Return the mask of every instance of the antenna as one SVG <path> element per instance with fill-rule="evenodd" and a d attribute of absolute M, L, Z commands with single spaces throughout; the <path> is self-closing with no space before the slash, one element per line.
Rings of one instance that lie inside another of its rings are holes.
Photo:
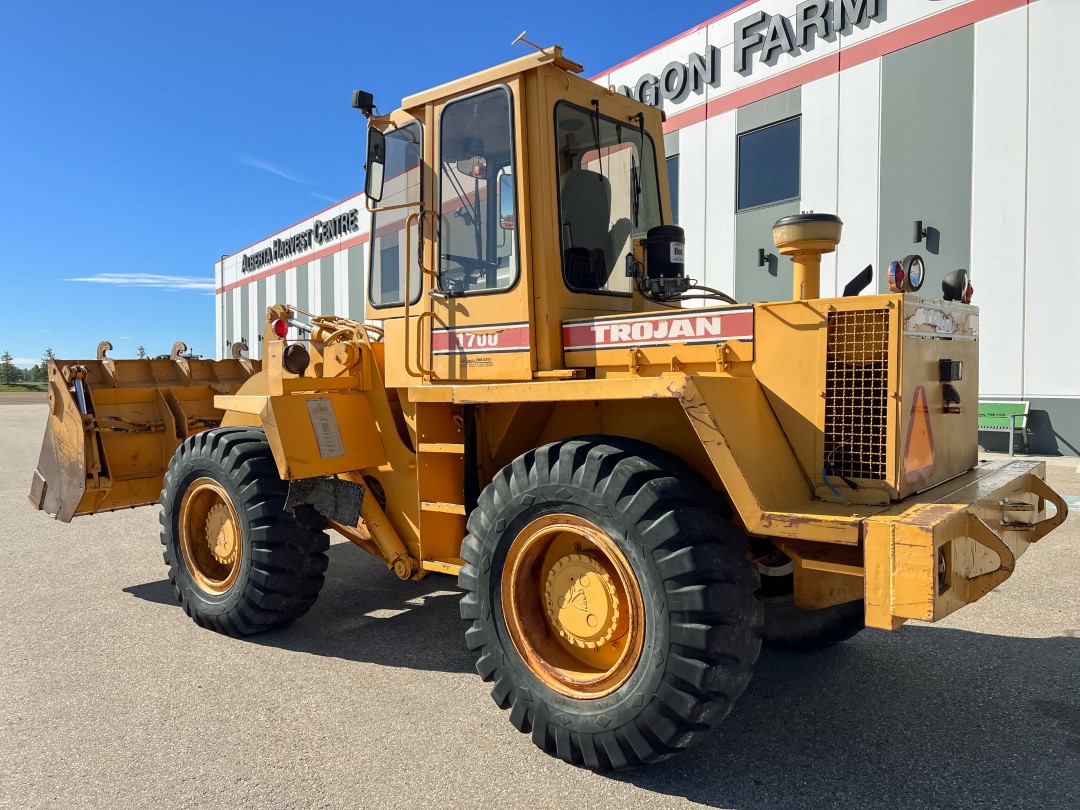
<path fill-rule="evenodd" d="M 524 30 L 511 44 L 512 46 L 522 42 L 531 46 L 541 53 L 550 56 L 549 52 L 540 46 L 526 38 L 527 30 Z"/>

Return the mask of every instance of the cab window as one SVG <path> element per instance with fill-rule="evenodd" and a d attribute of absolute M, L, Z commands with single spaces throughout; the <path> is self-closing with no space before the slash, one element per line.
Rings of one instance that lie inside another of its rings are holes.
<path fill-rule="evenodd" d="M 631 281 L 624 273 L 624 257 L 631 249 L 631 239 L 644 237 L 650 228 L 661 224 L 660 197 L 654 145 L 650 136 L 642 132 L 636 122 L 622 122 L 565 102 L 559 102 L 555 110 L 561 249 L 565 282 L 572 290 L 595 293 L 632 294 Z"/>
<path fill-rule="evenodd" d="M 373 213 L 371 228 L 370 273 L 368 289 L 371 302 L 375 307 L 399 306 L 404 304 L 406 268 L 406 257 L 410 256 L 410 302 L 414 303 L 420 298 L 421 272 L 419 268 L 417 228 L 406 228 L 408 216 L 417 211 L 419 207 L 412 206 Z M 383 196 L 376 207 L 381 208 L 407 204 L 418 204 L 421 200 L 420 170 L 422 145 L 420 124 L 413 122 L 385 133 L 386 143 Z"/>
<path fill-rule="evenodd" d="M 500 86 L 447 104 L 442 113 L 440 125 L 440 208 L 439 287 L 450 295 L 490 292 L 507 289 L 515 283 L 518 276 L 513 121 L 509 88 Z"/>

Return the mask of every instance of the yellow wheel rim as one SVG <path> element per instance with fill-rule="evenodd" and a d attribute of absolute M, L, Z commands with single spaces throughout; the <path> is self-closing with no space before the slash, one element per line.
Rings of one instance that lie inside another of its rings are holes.
<path fill-rule="evenodd" d="M 204 477 L 196 480 L 189 486 L 182 499 L 179 521 L 180 550 L 187 569 L 199 587 L 213 594 L 223 594 L 233 586 L 239 573 L 242 557 L 242 543 L 240 523 L 230 497 L 221 484 L 210 478 Z"/>
<path fill-rule="evenodd" d="M 607 696 L 626 682 L 641 658 L 644 639 L 644 610 L 639 585 L 625 556 L 612 539 L 595 524 L 574 514 L 554 514 L 537 519 L 525 527 L 512 542 L 503 571 L 501 584 L 503 616 L 514 645 L 524 661 L 542 681 L 560 693 L 582 700 Z"/>

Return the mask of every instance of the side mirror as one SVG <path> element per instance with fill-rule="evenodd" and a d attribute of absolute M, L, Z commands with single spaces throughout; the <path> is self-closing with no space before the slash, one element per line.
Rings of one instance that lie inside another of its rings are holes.
<path fill-rule="evenodd" d="M 498 185 L 500 227 L 505 230 L 514 230 L 515 226 L 514 215 L 514 180 L 511 174 L 505 172 L 500 174 Z"/>
<path fill-rule="evenodd" d="M 379 130 L 373 127 L 368 130 L 365 190 L 365 194 L 368 200 L 376 203 L 380 201 L 383 195 L 384 173 L 386 154 L 386 142 L 385 135 Z"/>

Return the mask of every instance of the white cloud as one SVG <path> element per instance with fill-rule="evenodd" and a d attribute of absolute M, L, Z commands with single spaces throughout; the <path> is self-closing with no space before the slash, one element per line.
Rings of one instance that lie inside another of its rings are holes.
<path fill-rule="evenodd" d="M 310 195 L 315 198 L 332 203 L 340 202 L 340 200 L 334 197 L 324 194 L 318 192 L 310 191 Z"/>
<path fill-rule="evenodd" d="M 81 277 L 65 279 L 67 281 L 106 284 L 128 287 L 150 287 L 162 289 L 169 291 L 186 290 L 207 290 L 212 291 L 216 288 L 213 278 L 201 276 L 178 276 L 144 273 L 101 273 L 90 277 Z"/>
<path fill-rule="evenodd" d="M 31 358 L 13 357 L 11 362 L 15 365 L 21 367 L 26 367 L 38 365 L 41 361 L 39 358 Z"/>
<path fill-rule="evenodd" d="M 241 154 L 236 157 L 240 162 L 251 167 L 270 173 L 296 183 L 308 184 L 307 180 L 299 176 L 287 168 L 250 156 Z"/>

